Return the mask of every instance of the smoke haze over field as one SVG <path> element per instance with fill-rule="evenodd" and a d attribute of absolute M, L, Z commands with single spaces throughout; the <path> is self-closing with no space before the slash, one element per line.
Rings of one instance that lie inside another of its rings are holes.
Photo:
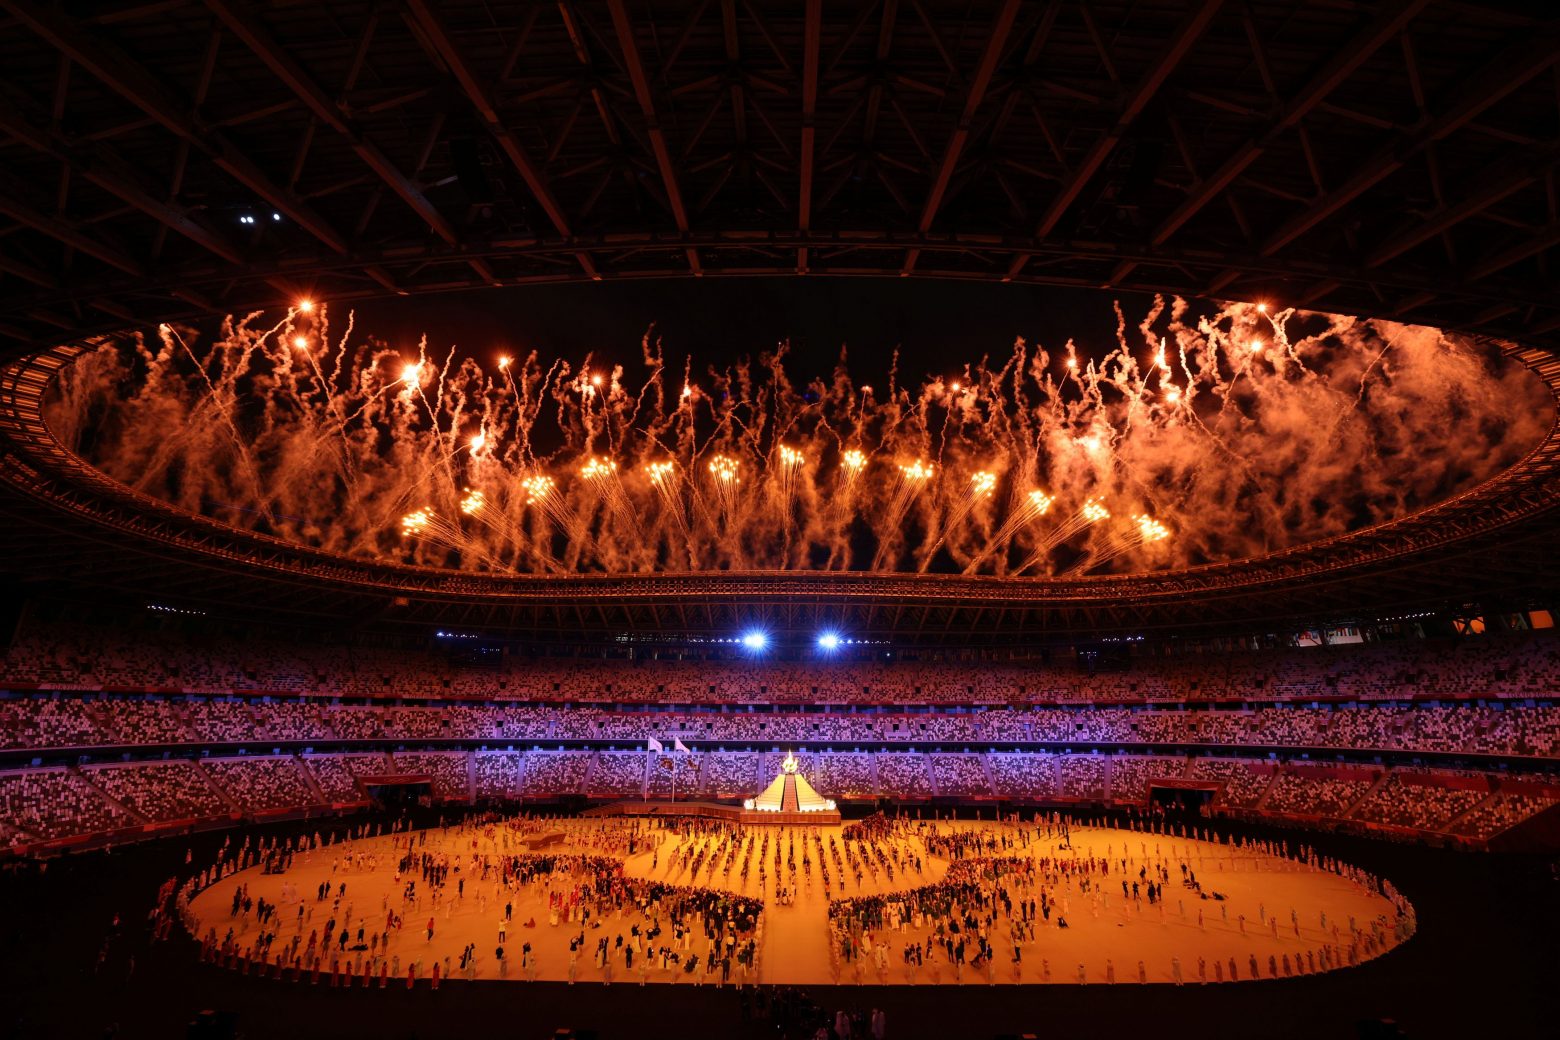
<path fill-rule="evenodd" d="M 325 307 L 229 320 L 215 337 L 169 328 L 157 339 L 107 342 L 62 376 L 48 418 L 63 442 L 124 484 L 227 523 L 357 557 L 506 572 L 565 573 L 804 568 L 1016 575 L 1148 570 L 1240 558 L 1316 540 L 1402 515 L 1470 487 L 1519 459 L 1549 428 L 1553 402 L 1533 374 L 1431 328 L 1237 305 L 1199 313 L 1168 299 L 1134 315 L 1118 310 L 1114 349 L 1087 351 L 1069 341 L 960 343 L 986 359 L 926 376 L 888 364 L 868 379 L 854 378 L 846 360 L 805 373 L 783 346 L 744 360 L 687 360 L 676 343 L 647 334 L 632 364 L 535 352 L 476 356 L 430 336 L 415 348 L 392 349 Z"/>

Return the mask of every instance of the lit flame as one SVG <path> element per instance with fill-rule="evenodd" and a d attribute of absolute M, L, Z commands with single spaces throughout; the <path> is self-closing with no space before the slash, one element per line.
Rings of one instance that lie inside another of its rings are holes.
<path fill-rule="evenodd" d="M 296 335 L 292 341 L 294 347 L 301 350 L 306 349 L 309 345 L 309 341 L 307 337 L 303 335 Z"/>
<path fill-rule="evenodd" d="M 525 505 L 534 505 L 541 502 L 552 494 L 555 484 L 554 480 L 550 476 L 539 474 L 528 477 L 521 481 L 521 486 L 527 495 Z"/>
<path fill-rule="evenodd" d="M 1264 341 L 1259 338 L 1251 341 L 1248 346 L 1248 350 L 1252 353 L 1258 353 L 1262 351 L 1265 345 Z"/>
<path fill-rule="evenodd" d="M 422 362 L 405 364 L 401 376 L 401 381 L 410 383 L 415 381 L 419 378 L 422 368 Z"/>
<path fill-rule="evenodd" d="M 1161 541 L 1169 537 L 1170 532 L 1166 526 L 1146 514 L 1138 514 L 1134 519 L 1138 525 L 1141 539 L 1145 543 Z"/>
<path fill-rule="evenodd" d="M 312 313 L 315 307 L 314 301 L 309 298 L 302 298 L 296 303 L 296 308 L 299 312 L 307 314 Z"/>
<path fill-rule="evenodd" d="M 588 479 L 604 478 L 616 472 L 617 464 L 611 460 L 591 457 L 581 469 L 581 476 Z"/>
<path fill-rule="evenodd" d="M 497 363 L 500 370 L 505 370 L 510 366 L 512 359 L 507 356 L 500 356 Z"/>
<path fill-rule="evenodd" d="M 486 443 L 486 435 L 480 432 L 471 438 L 469 443 L 470 449 L 473 453 L 481 451 Z"/>

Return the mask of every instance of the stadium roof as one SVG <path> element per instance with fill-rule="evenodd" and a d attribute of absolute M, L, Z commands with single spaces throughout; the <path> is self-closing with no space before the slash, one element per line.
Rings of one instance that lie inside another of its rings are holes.
<path fill-rule="evenodd" d="M 1387 0 L 1381 3 L 1002 0 L 984 5 L 927 0 L 708 0 L 521 2 L 454 0 L 160 0 L 54 3 L 0 0 L 0 344 L 44 343 L 81 332 L 247 309 L 310 293 L 335 299 L 572 280 L 796 273 L 981 279 L 1258 299 L 1543 340 L 1560 328 L 1560 294 L 1555 293 L 1558 21 L 1540 5 Z"/>

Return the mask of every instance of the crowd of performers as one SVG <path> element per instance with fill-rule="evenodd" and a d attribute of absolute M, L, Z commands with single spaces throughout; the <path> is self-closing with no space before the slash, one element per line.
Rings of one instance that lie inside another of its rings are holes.
<path fill-rule="evenodd" d="M 216 862 L 181 885 L 171 879 L 160 892 L 154 916 L 170 922 L 177 916 L 200 941 L 202 958 L 240 971 L 333 986 L 439 985 L 452 977 L 538 978 L 534 919 L 515 920 L 515 902 L 525 885 L 542 888 L 549 927 L 569 929 L 568 981 L 577 981 L 585 961 L 603 983 L 615 978 L 740 985 L 755 982 L 762 934 L 762 901 L 727 892 L 625 876 L 622 857 L 665 840 L 649 825 L 627 832 L 605 825 L 571 824 L 570 845 L 588 845 L 593 851 L 525 852 L 527 832 L 558 821 L 491 817 L 395 836 L 394 902 L 385 896 L 378 908 L 359 910 L 347 880 L 323 881 L 305 899 L 295 885 L 283 885 L 286 921 L 280 905 L 249 894 L 247 883 L 235 883 L 225 922 L 198 921 L 189 904 L 196 893 L 258 863 L 274 873 L 274 864 L 329 856 L 332 875 L 381 869 L 380 851 L 356 847 L 361 839 L 383 836 L 384 826 L 361 825 L 343 837 L 300 836 L 290 842 L 224 844 Z M 489 949 L 469 942 L 457 956 L 417 956 L 458 906 L 494 918 L 496 940 Z"/>
<path fill-rule="evenodd" d="M 1015 818 L 1000 830 L 940 830 L 935 821 L 877 818 L 866 832 L 873 845 L 916 839 L 929 853 L 952 861 L 943 880 L 900 892 L 830 901 L 831 970 L 837 983 L 848 969 L 860 983 L 869 969 L 886 984 L 892 959 L 899 958 L 912 985 L 924 970 L 931 982 L 942 982 L 943 967 L 960 982 L 968 971 L 994 984 L 1005 960 L 1014 982 L 1022 978 L 1024 956 L 1043 928 L 1066 929 L 1075 898 L 1096 918 L 1110 912 L 1111 888 L 1119 884 L 1124 917 L 1155 913 L 1163 924 L 1172 913 L 1189 925 L 1188 898 L 1200 931 L 1215 912 L 1225 927 L 1231 922 L 1223 893 L 1204 887 L 1193 863 L 1172 857 L 1154 837 L 1219 842 L 1220 838 L 1202 827 L 1145 822 L 1137 848 L 1107 846 L 1105 856 L 1081 855 L 1071 847 L 1070 820 L 1058 814 L 1036 815 L 1028 825 Z M 1387 881 L 1304 847 L 1285 842 L 1237 840 L 1224 842 L 1226 849 L 1270 857 L 1285 868 L 1334 872 L 1390 900 L 1393 910 L 1362 922 L 1350 916 L 1345 924 L 1320 912 L 1317 928 L 1303 935 L 1299 913 L 1291 908 L 1286 921 L 1260 904 L 1257 923 L 1236 914 L 1239 933 L 1259 930 L 1299 943 L 1297 950 L 1268 955 L 1265 965 L 1251 952 L 1244 963 L 1196 956 L 1195 982 L 1288 977 L 1354 965 L 1410 938 L 1417 925 L 1412 905 Z M 1141 960 L 1119 974 L 1111 958 L 1091 969 L 1082 961 L 1061 981 L 1148 983 L 1152 970 Z M 1176 955 L 1152 976 L 1184 985 L 1192 968 Z M 1041 839 L 1056 843 L 1057 855 L 1033 856 L 1027 850 Z M 1041 958 L 1039 981 L 1053 981 L 1051 962 Z M 1179 885 L 1172 912 L 1167 886 Z"/>
<path fill-rule="evenodd" d="M 702 871 L 708 885 L 719 873 L 722 883 L 729 886 L 734 869 L 744 889 L 756 869 L 760 894 L 768 894 L 772 869 L 776 905 L 791 905 L 801 886 L 811 893 L 814 863 L 825 899 L 853 883 L 861 889 L 870 875 L 875 885 L 883 878 L 890 882 L 913 871 L 919 877 L 926 870 L 923 858 L 908 846 L 868 839 L 864 831 L 848 829 L 825 840 L 818 828 L 780 828 L 704 820 L 684 820 L 670 825 L 681 839 L 669 854 L 671 878 L 685 877 L 694 884 Z M 658 852 L 651 869 L 660 863 Z"/>
<path fill-rule="evenodd" d="M 1220 838 L 1202 827 L 1138 822 L 1139 838 L 1091 855 L 1072 846 L 1070 819 L 1052 812 L 983 829 L 953 828 L 940 821 L 876 815 L 829 836 L 817 828 L 754 827 L 689 817 L 631 823 L 486 816 L 417 832 L 390 825 L 393 856 L 361 840 L 384 835 L 384 825 L 362 824 L 343 836 L 301 835 L 291 840 L 225 842 L 215 862 L 186 881 L 165 883 L 154 911 L 164 936 L 176 916 L 201 940 L 202 958 L 242 971 L 336 986 L 438 985 L 451 977 L 538 978 L 536 927 L 567 929 L 567 979 L 662 981 L 744 985 L 757 980 L 766 902 L 783 907 L 817 878 L 827 902 L 833 978 L 886 981 L 896 959 L 908 981 L 999 977 L 1005 963 L 1016 982 L 1043 929 L 1066 929 L 1074 913 L 1144 915 L 1285 938 L 1295 948 L 1247 961 L 1172 957 L 1168 965 L 1058 965 L 1056 981 L 1232 981 L 1313 973 L 1356 963 L 1408 938 L 1415 928 L 1414 909 L 1386 881 L 1290 842 Z M 1369 921 L 1319 919 L 1316 925 L 1260 907 L 1255 921 L 1230 913 L 1223 895 L 1198 877 L 1204 854 L 1259 857 L 1271 869 L 1332 871 L 1388 898 L 1394 909 Z M 250 895 L 247 883 L 235 881 L 225 921 L 197 920 L 189 905 L 194 894 L 252 866 L 283 870 L 298 861 L 331 865 L 331 877 L 306 893 L 284 881 L 279 903 Z M 429 956 L 425 947 L 457 906 L 494 922 L 493 944 L 467 943 L 458 956 Z M 394 871 L 392 895 L 365 909 L 356 904 L 350 871 Z M 516 921 L 515 902 L 527 887 L 540 887 L 546 918 Z M 626 876 L 623 857 L 649 852 L 652 872 L 666 862 L 665 881 Z M 537 833 L 563 829 L 569 851 L 533 851 Z M 926 855 L 950 862 L 943 879 L 926 884 Z M 732 893 L 733 873 L 745 890 L 756 873 L 761 899 Z M 845 897 L 842 890 L 867 891 L 867 878 L 882 894 Z M 1040 957 L 1039 981 L 1053 979 L 1051 962 Z M 1184 846 L 1177 838 L 1213 843 L 1209 846 Z"/>

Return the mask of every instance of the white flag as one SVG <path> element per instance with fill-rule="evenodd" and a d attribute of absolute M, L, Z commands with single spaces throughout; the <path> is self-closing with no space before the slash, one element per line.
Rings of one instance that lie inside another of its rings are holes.
<path fill-rule="evenodd" d="M 654 737 L 650 737 L 648 743 L 648 750 L 658 754 L 664 752 L 664 747 L 660 741 Z"/>
<path fill-rule="evenodd" d="M 690 753 L 688 748 L 681 742 L 680 738 L 674 737 L 674 751 L 682 753 Z"/>

